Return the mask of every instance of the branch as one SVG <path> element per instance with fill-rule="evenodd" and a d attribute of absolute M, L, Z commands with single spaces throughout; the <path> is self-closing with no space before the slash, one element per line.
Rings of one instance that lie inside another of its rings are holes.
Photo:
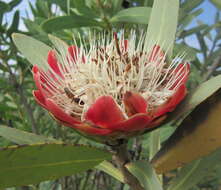
<path fill-rule="evenodd" d="M 221 54 L 219 55 L 218 55 L 216 59 L 214 61 L 210 68 L 208 70 L 203 79 L 205 81 L 209 79 L 213 74 L 213 73 L 216 69 L 221 63 Z"/>
<path fill-rule="evenodd" d="M 124 182 L 130 186 L 133 190 L 144 190 L 144 189 L 141 185 L 137 178 L 131 174 L 125 166 L 130 160 L 127 149 L 127 145 L 126 143 L 119 146 L 114 146 L 113 149 L 116 152 L 114 156 L 113 155 L 113 159 L 122 173 L 124 177 Z"/>

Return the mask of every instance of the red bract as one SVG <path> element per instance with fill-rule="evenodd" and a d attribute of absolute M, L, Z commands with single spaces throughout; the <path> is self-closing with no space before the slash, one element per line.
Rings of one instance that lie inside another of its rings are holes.
<path fill-rule="evenodd" d="M 144 46 L 135 44 L 135 39 L 124 40 L 122 36 L 118 41 L 115 33 L 113 40 L 99 42 L 93 41 L 89 49 L 77 48 L 76 44 L 61 52 L 57 52 L 53 50 L 48 53 L 48 69 L 44 70 L 35 65 L 33 68 L 33 74 L 37 89 L 33 93 L 36 100 L 40 105 L 46 109 L 60 122 L 64 125 L 75 129 L 82 133 L 92 136 L 98 136 L 105 139 L 119 139 L 141 134 L 150 129 L 160 124 L 166 117 L 168 112 L 173 111 L 178 104 L 182 101 L 186 94 L 186 83 L 189 71 L 189 64 L 183 63 L 181 59 L 177 58 L 170 64 L 165 62 L 166 56 L 159 46 L 154 46 L 151 52 L 146 52 L 141 48 Z"/>

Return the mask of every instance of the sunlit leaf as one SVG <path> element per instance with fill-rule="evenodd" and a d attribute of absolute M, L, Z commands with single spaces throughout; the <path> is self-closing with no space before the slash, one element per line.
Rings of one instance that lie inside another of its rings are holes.
<path fill-rule="evenodd" d="M 221 120 L 221 91 L 220 89 L 212 95 L 195 108 L 193 112 L 185 119 L 183 121 L 171 137 L 166 142 L 160 151 L 155 156 L 152 161 L 154 167 L 158 173 L 163 173 L 176 168 L 181 167 L 185 164 L 208 154 L 217 149 L 221 147 L 221 137 L 220 139 L 221 130 L 220 126 Z M 198 98 L 202 98 L 199 95 Z"/>
<path fill-rule="evenodd" d="M 135 8 L 131 8 L 125 9 L 120 11 L 116 14 L 110 19 L 110 22 L 114 23 L 119 22 L 135 23 L 138 24 L 148 24 L 149 19 L 151 11 L 151 8 L 147 7 L 133 7 Z"/>
<path fill-rule="evenodd" d="M 17 146 L 5 148 L 0 151 L 0 163 L 1 167 L 0 174 L 0 188 L 4 188 L 8 187 L 25 185 L 38 183 L 42 181 L 55 179 L 88 170 L 88 169 L 92 168 L 102 162 L 106 159 L 111 159 L 111 154 L 102 150 L 95 148 L 80 145 L 54 144 L 39 144 L 37 145 Z"/>
<path fill-rule="evenodd" d="M 167 52 L 168 57 L 172 56 L 173 45 L 175 40 L 175 35 L 177 27 L 178 14 L 179 6 L 179 0 L 155 0 L 153 6 L 148 26 L 146 44 L 147 42 L 146 48 L 148 49 L 152 49 L 152 48 L 156 43 L 160 45 L 161 46 L 163 50 Z"/>
<path fill-rule="evenodd" d="M 37 65 L 44 70 L 47 69 L 46 65 L 47 57 L 48 53 L 52 48 L 41 42 L 33 38 L 23 34 L 15 33 L 12 36 L 14 42 L 19 51 L 25 56 L 32 65 Z"/>

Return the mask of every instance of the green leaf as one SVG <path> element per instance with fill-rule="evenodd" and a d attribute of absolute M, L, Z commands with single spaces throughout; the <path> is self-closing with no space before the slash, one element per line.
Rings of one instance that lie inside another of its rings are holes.
<path fill-rule="evenodd" d="M 139 161 L 131 163 L 130 163 L 126 165 L 126 166 L 131 173 L 135 176 L 136 176 L 145 189 L 146 190 L 163 190 L 162 186 L 155 172 L 151 166 L 147 161 Z"/>
<path fill-rule="evenodd" d="M 205 82 L 198 86 L 196 90 L 195 90 L 187 96 L 187 97 L 177 108 L 173 113 L 171 116 L 172 116 L 172 118 L 176 120 L 177 119 L 181 117 L 184 119 L 186 115 L 198 105 L 209 97 L 221 88 L 221 75 L 219 75 Z M 168 118 L 171 119 L 171 117 Z"/>
<path fill-rule="evenodd" d="M 160 137 L 160 129 L 157 129 L 155 130 L 150 133 L 150 136 L 149 140 L 150 138 L 149 153 L 149 159 L 152 159 L 155 154 L 159 151 L 160 147 L 160 142 L 161 144 Z"/>
<path fill-rule="evenodd" d="M 25 56 L 32 65 L 37 65 L 44 70 L 47 70 L 47 66 L 46 61 L 47 63 L 47 57 L 48 53 L 52 48 L 43 43 L 33 38 L 26 35 L 17 33 L 13 33 L 12 36 L 14 42 L 19 51 Z"/>
<path fill-rule="evenodd" d="M 75 6 L 77 10 L 81 15 L 86 17 L 89 18 L 94 18 L 98 17 L 95 13 L 95 11 L 94 11 L 87 6 L 85 0 L 77 0 L 73 1 Z"/>
<path fill-rule="evenodd" d="M 190 47 L 184 43 L 179 43 L 181 44 L 175 44 L 174 49 L 174 53 L 173 51 L 174 56 L 178 55 L 180 53 L 185 53 L 185 61 L 192 61 L 196 59 L 196 56 L 199 51 L 197 49 Z"/>
<path fill-rule="evenodd" d="M 19 22 L 20 18 L 20 14 L 18 10 L 14 13 L 14 14 L 12 23 L 7 32 L 7 35 L 10 36 L 11 36 L 12 33 L 17 31 L 18 29 Z"/>
<path fill-rule="evenodd" d="M 11 10 L 22 2 L 22 0 L 14 0 L 10 2 L 9 5 Z"/>
<path fill-rule="evenodd" d="M 156 170 L 157 173 L 164 173 L 179 167 L 183 167 L 184 165 L 211 153 L 221 147 L 221 140 L 220 136 L 221 130 L 220 126 L 221 120 L 221 88 L 210 96 L 204 101 L 197 106 L 182 122 L 170 138 L 166 141 L 161 149 L 155 156 L 151 162 Z"/>
<path fill-rule="evenodd" d="M 193 12 L 188 14 L 184 13 L 183 14 L 181 10 L 179 13 L 179 25 L 180 25 L 183 27 L 181 28 L 182 30 L 190 24 L 193 20 L 194 19 L 198 16 L 203 13 L 204 10 L 202 9 L 197 9 L 197 10 Z M 181 16 L 180 14 L 181 11 Z"/>
<path fill-rule="evenodd" d="M 49 138 L 42 136 L 31 133 L 17 129 L 9 127 L 2 125 L 0 125 L 0 136 L 7 139 L 12 142 L 19 144 L 33 144 L 38 143 L 55 142 L 59 142 L 59 141 L 52 138 Z"/>
<path fill-rule="evenodd" d="M 10 6 L 6 3 L 4 2 L 0 2 L 0 13 L 9 11 L 10 10 Z"/>
<path fill-rule="evenodd" d="M 118 169 L 111 164 L 110 162 L 104 161 L 101 163 L 97 166 L 96 165 L 96 169 L 98 169 L 108 174 L 121 182 L 124 183 L 124 179 L 122 174 L 119 169 Z"/>
<path fill-rule="evenodd" d="M 152 7 L 154 0 L 144 0 L 144 6 L 151 7 Z"/>
<path fill-rule="evenodd" d="M 116 14 L 116 12 L 117 12 L 122 8 L 121 4 L 122 5 L 123 0 L 112 0 L 113 13 Z"/>
<path fill-rule="evenodd" d="M 179 36 L 180 38 L 184 38 L 190 35 L 194 34 L 203 30 L 207 28 L 209 26 L 205 24 L 203 24 L 192 28 L 191 29 L 182 31 L 180 35 Z"/>
<path fill-rule="evenodd" d="M 168 190 L 188 190 L 196 184 L 200 182 L 201 179 L 209 174 L 214 169 L 216 165 L 220 164 L 221 160 L 221 149 L 218 150 L 212 154 L 201 159 L 194 161 L 181 169 L 175 179 L 174 177 L 170 183 L 171 184 L 168 188 Z"/>
<path fill-rule="evenodd" d="M 217 8 L 221 9 L 221 1 L 219 0 L 210 0 Z"/>
<path fill-rule="evenodd" d="M 102 26 L 100 22 L 96 21 L 96 20 L 81 16 L 76 15 L 73 15 L 69 16 L 61 16 L 49 19 L 44 22 L 43 21 L 42 28 L 47 32 L 52 32 L 60 30 L 73 28 L 84 27 L 97 27 Z"/>
<path fill-rule="evenodd" d="M 181 7 L 183 11 L 188 12 L 192 11 L 192 10 L 200 5 L 203 1 L 204 0 L 186 0 L 185 2 L 181 4 Z"/>
<path fill-rule="evenodd" d="M 156 44 L 160 45 L 163 50 L 166 51 L 169 58 L 172 56 L 173 45 L 175 40 L 175 36 L 177 25 L 178 16 L 179 4 L 179 0 L 155 0 L 152 9 L 146 37 L 146 43 L 145 47 L 146 47 L 148 51 L 151 51 L 152 47 Z"/>
<path fill-rule="evenodd" d="M 149 19 L 151 11 L 151 8 L 147 7 L 133 7 L 135 8 L 131 8 L 125 9 L 120 11 L 111 18 L 110 21 L 111 23 L 122 22 L 132 23 L 141 24 L 148 24 Z"/>
<path fill-rule="evenodd" d="M 79 145 L 55 144 L 37 144 L 39 145 L 16 146 L 5 148 L 0 151 L 0 163 L 1 167 L 0 174 L 0 188 L 4 188 L 8 187 L 25 185 L 38 183 L 42 181 L 55 179 L 60 177 L 72 175 L 77 173 L 82 172 L 94 167 L 106 159 L 111 159 L 111 153 L 95 148 Z"/>

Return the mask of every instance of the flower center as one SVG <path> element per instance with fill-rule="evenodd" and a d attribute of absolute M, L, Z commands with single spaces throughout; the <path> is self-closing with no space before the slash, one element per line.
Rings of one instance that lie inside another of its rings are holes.
<path fill-rule="evenodd" d="M 185 69 L 180 69 L 176 73 L 176 69 L 182 61 L 182 57 L 176 57 L 169 66 L 166 62 L 165 55 L 156 48 L 154 48 L 149 52 L 144 51 L 144 37 L 141 37 L 137 42 L 134 30 L 129 36 L 128 40 L 125 40 L 123 34 L 118 37 L 114 32 L 113 37 L 102 35 L 100 35 L 99 39 L 90 39 L 90 43 L 87 49 L 84 43 L 84 49 L 82 44 L 79 49 L 76 49 L 74 56 L 67 55 L 67 52 L 62 49 L 56 54 L 60 64 L 58 65 L 63 77 L 62 79 L 50 69 L 53 74 L 56 75 L 57 83 L 53 81 L 54 79 L 48 76 L 44 78 L 51 84 L 52 92 L 51 98 L 62 108 L 71 115 L 78 116 L 83 118 L 84 113 L 97 98 L 104 95 L 111 95 L 125 114 L 124 104 L 122 100 L 123 96 L 127 91 L 138 92 L 148 101 L 148 109 L 154 109 L 154 107 L 164 104 L 173 94 L 180 84 L 180 82 L 185 75 L 180 72 Z M 185 64 L 181 67 L 185 68 Z"/>

